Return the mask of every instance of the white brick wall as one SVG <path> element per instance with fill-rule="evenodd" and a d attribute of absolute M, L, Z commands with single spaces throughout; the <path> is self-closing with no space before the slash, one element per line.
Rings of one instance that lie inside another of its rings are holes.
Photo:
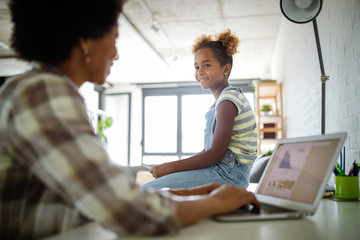
<path fill-rule="evenodd" d="M 345 142 L 346 150 L 346 166 L 348 170 L 353 160 L 360 162 L 360 0 L 324 0 L 322 10 L 317 18 L 317 22 L 326 76 L 330 75 L 330 80 L 326 82 L 326 133 L 345 131 L 349 134 Z M 318 59 L 313 27 L 312 23 L 300 24 L 293 23 L 283 18 L 279 32 L 279 37 L 274 59 L 273 78 L 283 82 L 283 93 L 285 128 L 286 136 L 290 137 L 321 134 L 321 96 L 320 67 Z"/>

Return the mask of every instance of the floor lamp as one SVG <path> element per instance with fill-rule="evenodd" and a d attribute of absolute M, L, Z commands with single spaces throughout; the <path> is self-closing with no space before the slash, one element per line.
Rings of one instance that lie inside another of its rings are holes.
<path fill-rule="evenodd" d="M 322 87 L 321 96 L 321 134 L 325 134 L 325 84 L 329 77 L 325 73 L 324 69 L 322 56 L 320 42 L 318 34 L 318 31 L 316 19 L 317 15 L 320 13 L 322 5 L 322 0 L 280 0 L 280 7 L 283 14 L 287 19 L 295 23 L 303 24 L 312 21 L 314 30 L 319 60 L 321 73 L 321 83 Z"/>

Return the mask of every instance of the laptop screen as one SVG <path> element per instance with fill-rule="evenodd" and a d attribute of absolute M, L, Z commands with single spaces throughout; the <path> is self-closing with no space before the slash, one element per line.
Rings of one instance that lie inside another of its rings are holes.
<path fill-rule="evenodd" d="M 274 151 L 272 158 L 257 190 L 257 194 L 285 199 L 299 202 L 307 204 L 313 204 L 325 177 L 327 177 L 328 170 L 338 150 L 341 138 L 334 138 L 332 139 L 328 139 L 283 143 L 280 140 Z"/>

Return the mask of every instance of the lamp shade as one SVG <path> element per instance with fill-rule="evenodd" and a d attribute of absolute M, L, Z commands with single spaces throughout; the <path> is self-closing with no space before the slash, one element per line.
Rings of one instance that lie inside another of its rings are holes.
<path fill-rule="evenodd" d="M 293 22 L 298 23 L 306 23 L 313 20 L 320 13 L 322 5 L 322 0 L 280 0 L 280 7 L 283 14 L 286 18 Z"/>

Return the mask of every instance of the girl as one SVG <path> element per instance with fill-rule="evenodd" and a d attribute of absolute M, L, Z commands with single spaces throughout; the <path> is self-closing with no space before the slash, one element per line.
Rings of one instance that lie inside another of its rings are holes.
<path fill-rule="evenodd" d="M 246 188 L 249 183 L 249 173 L 257 153 L 257 141 L 256 124 L 253 112 L 247 100 L 240 89 L 229 85 L 228 79 L 232 68 L 233 61 L 232 57 L 237 51 L 239 40 L 228 28 L 225 32 L 216 35 L 214 41 L 211 34 L 208 36 L 204 35 L 198 38 L 193 46 L 195 73 L 195 77 L 203 89 L 209 89 L 215 98 L 215 102 L 206 115 L 205 146 L 203 151 L 193 156 L 186 159 L 166 163 L 153 167 L 150 171 L 156 179 L 143 185 L 142 188 L 148 188 L 159 189 L 167 187 L 173 189 L 194 187 L 213 182 L 235 185 Z"/>

